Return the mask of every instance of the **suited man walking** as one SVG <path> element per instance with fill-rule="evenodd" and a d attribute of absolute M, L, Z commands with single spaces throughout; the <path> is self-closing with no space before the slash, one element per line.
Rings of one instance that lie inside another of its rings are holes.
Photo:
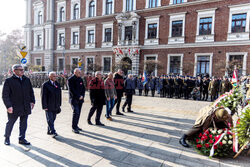
<path fill-rule="evenodd" d="M 126 79 L 124 84 L 125 88 L 126 101 L 125 102 L 123 106 L 122 107 L 123 112 L 125 112 L 125 107 L 128 106 L 127 108 L 127 112 L 134 112 L 131 109 L 133 94 L 133 83 L 132 78 L 134 77 L 130 74 L 129 74 L 127 79 Z"/>
<path fill-rule="evenodd" d="M 50 72 L 49 75 L 49 80 L 44 83 L 43 83 L 41 91 L 41 98 L 42 106 L 43 110 L 45 110 L 47 122 L 48 124 L 48 129 L 47 133 L 48 135 L 52 135 L 52 136 L 54 139 L 57 135 L 56 131 L 54 127 L 54 124 L 57 114 L 61 112 L 61 88 L 60 84 L 56 81 L 57 77 L 56 73 L 54 72 Z"/>
<path fill-rule="evenodd" d="M 91 121 L 91 118 L 96 111 L 96 117 L 95 119 L 96 125 L 103 126 L 105 125 L 100 122 L 100 119 L 103 107 L 106 103 L 105 90 L 104 90 L 105 88 L 104 83 L 102 79 L 102 75 L 100 71 L 97 71 L 95 74 L 95 78 L 90 81 L 90 98 L 92 107 L 91 108 L 89 112 L 88 118 L 87 120 L 89 125 L 93 125 Z"/>
<path fill-rule="evenodd" d="M 84 103 L 85 91 L 85 87 L 83 81 L 81 77 L 81 71 L 79 68 L 75 68 L 77 69 L 74 69 L 74 75 L 68 79 L 69 97 L 69 101 L 71 105 L 73 110 L 72 125 L 72 131 L 77 134 L 79 134 L 79 131 L 82 131 L 82 129 L 78 127 L 79 120 L 81 112 L 83 101 Z"/>
<path fill-rule="evenodd" d="M 10 145 L 10 138 L 13 127 L 17 119 L 20 118 L 19 130 L 20 130 L 19 140 L 19 144 L 28 145 L 30 145 L 30 141 L 29 143 L 25 138 L 25 134 L 27 129 L 27 123 L 28 115 L 30 115 L 35 103 L 35 99 L 33 90 L 32 85 L 29 79 L 25 76 L 24 75 L 24 70 L 21 64 L 15 64 L 12 68 L 14 75 L 6 80 L 3 87 L 2 96 L 3 101 L 7 109 L 8 117 L 8 121 L 6 125 L 5 134 L 5 139 L 4 144 L 6 145 Z"/>
<path fill-rule="evenodd" d="M 120 69 L 118 69 L 117 73 L 115 73 L 114 79 L 115 87 L 117 94 L 117 98 L 115 102 L 116 106 L 116 114 L 119 115 L 125 115 L 121 113 L 120 110 L 120 105 L 121 101 L 124 91 L 124 86 L 123 71 Z"/>

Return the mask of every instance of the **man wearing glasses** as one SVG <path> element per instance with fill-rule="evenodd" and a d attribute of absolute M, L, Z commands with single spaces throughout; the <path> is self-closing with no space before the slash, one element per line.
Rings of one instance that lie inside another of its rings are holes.
<path fill-rule="evenodd" d="M 20 123 L 19 144 L 27 145 L 31 145 L 30 144 L 25 138 L 25 134 L 27 127 L 27 123 L 28 115 L 31 114 L 31 110 L 34 108 L 35 100 L 33 89 L 31 84 L 30 79 L 25 76 L 24 75 L 24 70 L 21 64 L 15 64 L 12 68 L 13 72 L 13 76 L 7 79 L 6 80 L 3 87 L 2 96 L 3 101 L 7 109 L 8 117 L 8 121 L 6 125 L 5 134 L 5 139 L 4 144 L 6 145 L 10 145 L 10 138 L 13 127 L 17 119 L 20 117 Z"/>

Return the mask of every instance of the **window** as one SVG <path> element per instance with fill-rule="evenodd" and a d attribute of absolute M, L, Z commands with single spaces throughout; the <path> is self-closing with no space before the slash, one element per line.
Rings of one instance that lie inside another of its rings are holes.
<path fill-rule="evenodd" d="M 88 72 L 92 72 L 94 69 L 94 58 L 89 58 L 91 57 L 87 58 L 86 63 L 87 64 L 86 67 L 86 71 Z"/>
<path fill-rule="evenodd" d="M 89 4 L 89 17 L 94 17 L 95 15 L 95 2 L 93 1 L 92 0 Z"/>
<path fill-rule="evenodd" d="M 42 59 L 39 58 L 35 59 L 35 63 L 37 66 L 41 66 L 42 65 L 41 60 Z"/>
<path fill-rule="evenodd" d="M 94 30 L 88 30 L 88 43 L 94 43 L 95 39 L 94 41 Z"/>
<path fill-rule="evenodd" d="M 79 40 L 78 42 L 79 37 L 79 33 L 77 32 L 73 32 L 73 44 L 75 45 L 79 44 Z"/>
<path fill-rule="evenodd" d="M 181 37 L 182 36 L 182 32 L 183 22 L 182 20 L 177 20 L 179 21 L 172 21 L 172 37 Z"/>
<path fill-rule="evenodd" d="M 209 35 L 211 34 L 212 26 L 212 17 L 207 17 L 209 18 L 200 18 L 199 34 L 200 35 Z"/>
<path fill-rule="evenodd" d="M 210 72 L 209 73 L 210 61 L 210 56 L 198 56 L 197 59 L 197 74 L 209 74 Z"/>
<path fill-rule="evenodd" d="M 111 42 L 111 34 L 112 36 L 111 32 L 112 34 L 112 29 L 110 28 L 106 28 L 105 31 L 105 38 L 104 42 Z"/>
<path fill-rule="evenodd" d="M 38 47 L 42 46 L 42 36 L 41 35 L 37 35 L 37 45 Z"/>
<path fill-rule="evenodd" d="M 73 10 L 73 18 L 74 20 L 79 19 L 79 5 L 77 4 L 75 4 Z"/>
<path fill-rule="evenodd" d="M 179 56 L 170 56 L 170 73 L 176 74 L 180 74 L 181 61 L 181 57 Z"/>
<path fill-rule="evenodd" d="M 43 20 L 42 19 L 43 15 L 42 17 L 42 12 L 40 10 L 38 13 L 38 24 L 41 25 Z"/>
<path fill-rule="evenodd" d="M 134 0 L 126 0 L 126 11 L 133 11 Z"/>
<path fill-rule="evenodd" d="M 147 7 L 152 8 L 159 6 L 158 5 L 158 0 L 149 0 L 149 6 Z"/>
<path fill-rule="evenodd" d="M 60 22 L 65 21 L 65 8 L 63 7 L 60 8 L 59 20 Z"/>
<path fill-rule="evenodd" d="M 103 60 L 103 72 L 106 73 L 110 72 L 111 68 L 111 57 L 104 57 Z"/>
<path fill-rule="evenodd" d="M 157 38 L 157 24 L 155 23 L 153 24 L 148 24 L 148 39 L 152 39 Z"/>
<path fill-rule="evenodd" d="M 177 4 L 184 3 L 184 0 L 173 0 L 173 4 Z"/>
<path fill-rule="evenodd" d="M 228 70 L 227 68 L 228 72 L 228 73 L 231 77 L 233 75 L 234 67 L 236 66 L 238 71 L 238 75 L 241 76 L 243 71 L 243 59 L 244 55 L 230 55 L 229 60 Z"/>
<path fill-rule="evenodd" d="M 59 46 L 64 46 L 65 39 L 64 34 L 65 33 L 60 33 L 59 36 Z"/>
<path fill-rule="evenodd" d="M 113 9 L 113 1 L 111 0 L 106 0 L 106 15 L 112 14 L 112 9 L 113 11 L 112 7 Z"/>
<path fill-rule="evenodd" d="M 241 14 L 233 14 L 232 17 L 231 31 L 232 33 L 245 32 L 246 22 L 246 18 L 247 14 L 245 13 Z"/>
<path fill-rule="evenodd" d="M 132 26 L 126 26 L 125 29 L 125 40 L 132 40 Z"/>
<path fill-rule="evenodd" d="M 59 58 L 58 61 L 58 69 L 59 71 L 63 71 L 64 69 L 64 59 L 63 58 Z"/>

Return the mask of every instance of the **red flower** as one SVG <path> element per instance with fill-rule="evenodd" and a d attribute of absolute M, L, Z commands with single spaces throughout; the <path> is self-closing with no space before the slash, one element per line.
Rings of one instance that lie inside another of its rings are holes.
<path fill-rule="evenodd" d="M 202 133 L 200 133 L 199 135 L 200 139 L 202 137 Z"/>
<path fill-rule="evenodd" d="M 216 141 L 220 138 L 217 136 L 213 137 L 215 138 L 215 142 Z"/>
<path fill-rule="evenodd" d="M 228 135 L 232 135 L 232 133 L 228 131 L 227 133 Z"/>
<path fill-rule="evenodd" d="M 217 149 L 219 147 L 216 145 L 215 144 L 214 149 Z"/>
<path fill-rule="evenodd" d="M 205 139 L 206 141 L 208 137 L 206 135 L 202 137 Z"/>
<path fill-rule="evenodd" d="M 210 134 L 209 137 L 212 138 L 214 137 Z"/>
<path fill-rule="evenodd" d="M 197 144 L 197 147 L 198 149 L 202 147 L 202 145 L 201 144 Z"/>
<path fill-rule="evenodd" d="M 214 141 L 210 139 L 209 142 L 210 143 L 212 144 L 213 142 Z"/>
<path fill-rule="evenodd" d="M 196 139 L 197 144 L 199 141 L 199 139 Z"/>
<path fill-rule="evenodd" d="M 205 146 L 207 148 L 209 148 L 209 144 L 206 143 Z"/>
<path fill-rule="evenodd" d="M 206 134 L 208 135 L 209 134 L 209 130 L 206 130 L 205 133 Z"/>
<path fill-rule="evenodd" d="M 219 142 L 220 146 L 222 146 L 224 144 L 221 142 Z"/>

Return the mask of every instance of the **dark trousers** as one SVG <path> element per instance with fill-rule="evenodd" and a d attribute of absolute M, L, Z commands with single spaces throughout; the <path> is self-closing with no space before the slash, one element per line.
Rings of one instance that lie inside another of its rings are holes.
<path fill-rule="evenodd" d="M 153 98 L 155 94 L 155 90 L 153 88 L 151 91 L 152 96 Z"/>
<path fill-rule="evenodd" d="M 96 118 L 95 119 L 96 123 L 100 123 L 100 119 L 103 107 L 103 105 L 96 105 L 92 106 L 88 115 L 88 119 L 90 122 L 91 118 L 95 112 L 96 110 Z"/>
<path fill-rule="evenodd" d="M 208 92 L 207 91 L 203 91 L 203 98 L 202 99 L 207 101 L 208 97 Z"/>
<path fill-rule="evenodd" d="M 46 117 L 48 125 L 48 132 L 51 132 L 53 134 L 56 132 L 54 127 L 54 123 L 56 118 L 57 113 L 56 112 L 46 111 L 45 110 L 46 116 Z"/>
<path fill-rule="evenodd" d="M 142 94 L 142 89 L 139 89 L 139 96 L 143 95 Z"/>
<path fill-rule="evenodd" d="M 116 113 L 119 113 L 120 105 L 122 97 L 122 94 L 117 94 L 117 99 L 115 100 L 116 108 Z"/>
<path fill-rule="evenodd" d="M 145 96 L 148 96 L 149 89 L 144 89 Z"/>
<path fill-rule="evenodd" d="M 132 99 L 133 95 L 131 94 L 127 94 L 126 96 L 126 100 L 123 106 L 124 109 L 128 104 L 127 110 L 130 111 L 131 111 Z"/>
<path fill-rule="evenodd" d="M 11 115 L 13 114 L 8 114 L 8 121 L 6 125 L 5 134 L 4 136 L 6 137 L 10 137 L 11 135 L 12 130 L 15 123 L 19 116 Z M 27 127 L 27 123 L 28 115 L 24 115 L 26 116 L 20 116 L 19 131 L 19 140 L 21 140 L 25 139 L 25 134 Z"/>
<path fill-rule="evenodd" d="M 71 104 L 73 111 L 72 126 L 73 129 L 77 129 L 78 128 L 78 124 L 81 112 L 82 104 L 84 103 L 73 103 Z"/>
<path fill-rule="evenodd" d="M 193 137 L 197 134 L 201 132 L 202 132 L 202 127 L 194 127 L 194 126 L 186 132 L 185 131 L 185 135 L 187 135 L 187 137 L 191 139 Z"/>

